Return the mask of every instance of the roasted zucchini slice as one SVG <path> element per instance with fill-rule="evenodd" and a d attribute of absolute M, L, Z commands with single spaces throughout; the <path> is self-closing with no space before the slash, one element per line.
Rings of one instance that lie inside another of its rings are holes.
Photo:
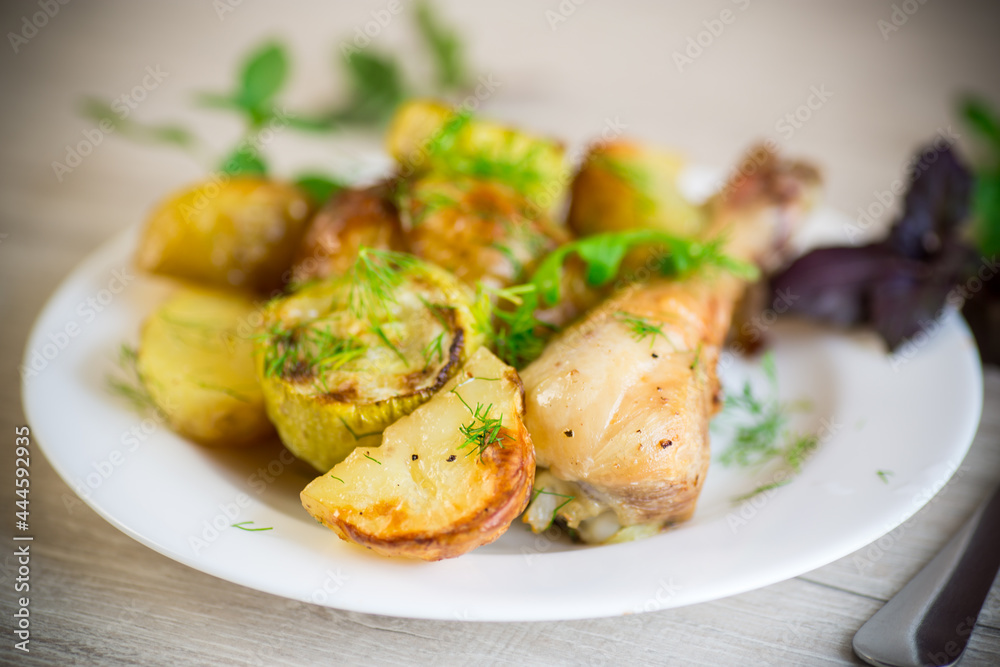
<path fill-rule="evenodd" d="M 415 254 L 449 270 L 472 286 L 481 281 L 492 287 L 505 287 L 521 281 L 529 274 L 538 260 L 567 239 L 569 234 L 550 223 L 547 216 L 531 207 L 523 195 L 501 182 L 459 176 L 451 177 L 433 174 L 419 179 L 401 190 L 401 214 L 407 224 L 410 247 Z"/>
<path fill-rule="evenodd" d="M 462 175 L 500 181 L 518 190 L 533 207 L 550 214 L 560 210 L 568 188 L 571 174 L 566 162 L 564 144 L 553 139 L 535 136 L 515 129 L 454 111 L 448 107 L 434 102 L 419 100 L 404 104 L 398 109 L 388 130 L 387 141 L 388 152 L 399 162 L 401 175 L 406 178 L 434 172 L 447 176 Z"/>
<path fill-rule="evenodd" d="M 424 405 L 386 429 L 380 448 L 359 447 L 345 460 L 309 484 L 300 495 L 304 506 L 309 513 L 344 539 L 366 546 L 384 555 L 436 560 L 458 556 L 499 537 L 527 505 L 535 471 L 533 446 L 523 422 L 523 390 L 516 370 L 504 364 L 485 348 L 478 349 L 458 375 Z"/>
<path fill-rule="evenodd" d="M 568 226 L 579 236 L 641 228 L 659 229 L 682 237 L 694 236 L 701 231 L 705 223 L 701 209 L 684 198 L 677 185 L 677 178 L 685 162 L 679 156 L 626 141 L 617 141 L 596 146 L 590 150 L 572 184 Z"/>
<path fill-rule="evenodd" d="M 404 254 L 364 248 L 347 276 L 311 283 L 292 295 L 272 301 L 265 310 L 263 324 L 255 345 L 256 370 L 264 392 L 268 412 L 288 450 L 322 472 L 343 459 L 358 445 L 377 446 L 383 429 L 424 402 L 456 373 L 472 351 L 484 340 L 475 320 L 472 292 L 447 271 Z"/>
<path fill-rule="evenodd" d="M 312 204 L 304 193 L 292 185 L 251 177 L 205 182 L 175 195 L 159 206 L 148 219 L 137 249 L 135 261 L 140 269 L 213 287 L 249 289 L 264 293 L 284 287 L 288 281 L 292 261 L 312 212 Z"/>
<path fill-rule="evenodd" d="M 263 395 L 254 371 L 252 341 L 247 334 L 256 311 L 256 304 L 244 295 L 216 290 L 184 289 L 162 304 L 143 324 L 136 362 L 136 368 L 150 397 L 165 416 L 172 429 L 197 442 L 211 446 L 238 447 L 274 437 L 275 433 L 265 411 Z"/>

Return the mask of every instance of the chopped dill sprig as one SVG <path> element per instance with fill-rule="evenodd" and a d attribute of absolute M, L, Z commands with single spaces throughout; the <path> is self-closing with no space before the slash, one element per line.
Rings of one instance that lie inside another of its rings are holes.
<path fill-rule="evenodd" d="M 889 484 L 889 477 L 895 474 L 891 471 L 887 470 L 879 470 L 875 472 L 880 479 L 881 479 L 884 484 Z"/>
<path fill-rule="evenodd" d="M 784 479 L 759 486 L 748 493 L 733 498 L 733 502 L 742 502 L 750 499 L 760 494 L 786 485 L 792 481 L 789 479 Z"/>
<path fill-rule="evenodd" d="M 535 317 L 539 305 L 537 288 L 531 284 L 518 285 L 500 289 L 480 284 L 476 310 L 477 319 L 481 327 L 488 332 L 489 346 L 504 362 L 519 369 L 540 355 L 548 339 L 558 328 Z"/>
<path fill-rule="evenodd" d="M 550 520 L 550 524 L 556 520 L 560 510 L 574 500 L 577 497 L 575 496 L 548 491 L 543 487 L 536 490 L 531 500 L 532 504 L 539 495 L 550 495 L 566 499 L 554 509 Z"/>
<path fill-rule="evenodd" d="M 443 344 L 445 332 L 440 332 L 437 336 L 426 345 L 422 353 L 425 368 L 430 366 L 435 356 L 437 357 L 437 363 L 443 362 L 445 358 Z"/>
<path fill-rule="evenodd" d="M 403 274 L 417 266 L 420 262 L 417 258 L 409 254 L 366 247 L 362 247 L 348 275 L 349 286 L 348 307 L 352 314 L 359 319 L 391 319 L 390 304 L 396 303 L 396 291 L 403 281 Z"/>
<path fill-rule="evenodd" d="M 248 532 L 264 531 L 273 530 L 273 527 L 261 527 L 257 528 L 247 527 L 254 523 L 254 521 L 245 521 L 239 523 L 231 524 L 231 527 L 235 527 Z"/>
<path fill-rule="evenodd" d="M 382 431 L 377 431 L 365 433 L 356 433 L 353 429 L 343 417 L 337 417 L 343 425 L 356 441 L 360 440 L 363 438 L 377 435 L 381 435 Z"/>
<path fill-rule="evenodd" d="M 457 449 L 471 448 L 466 452 L 467 456 L 477 452 L 481 459 L 489 445 L 496 444 L 503 449 L 503 439 L 514 440 L 511 436 L 503 430 L 503 416 L 502 412 L 498 417 L 490 417 L 494 404 L 484 405 L 478 402 L 475 409 L 462 397 L 455 386 L 450 392 L 456 395 L 472 416 L 472 421 L 459 427 L 459 431 L 464 438 L 463 443 Z"/>
<path fill-rule="evenodd" d="M 401 360 L 406 367 L 409 367 L 409 362 L 400 350 L 397 345 L 393 343 L 384 330 L 381 324 L 372 323 L 371 326 L 372 331 L 382 342 L 388 348 Z"/>
<path fill-rule="evenodd" d="M 285 376 L 297 373 L 319 376 L 326 372 L 337 370 L 349 363 L 364 356 L 367 348 L 355 338 L 343 338 L 332 333 L 329 328 L 323 328 L 306 324 L 287 329 L 276 323 L 259 336 L 268 339 L 264 360 L 264 377 Z"/>
<path fill-rule="evenodd" d="M 812 434 L 796 434 L 788 432 L 788 424 L 792 412 L 803 408 L 801 404 L 780 402 L 778 396 L 777 373 L 773 355 L 769 353 L 762 359 L 762 367 L 768 382 L 768 394 L 762 397 L 755 392 L 749 381 L 745 383 L 741 392 L 727 397 L 724 411 L 738 419 L 730 445 L 719 456 L 719 462 L 724 466 L 737 465 L 741 467 L 760 466 L 776 460 L 781 462 L 791 475 L 799 473 L 804 463 L 820 444 L 819 436 Z M 747 494 L 737 497 L 733 501 L 743 501 L 760 493 L 783 485 L 791 480 L 785 479 L 779 482 L 763 485 Z"/>
<path fill-rule="evenodd" d="M 106 385 L 109 392 L 117 395 L 129 403 L 136 412 L 143 414 L 150 410 L 158 410 L 138 371 L 138 352 L 136 348 L 123 342 L 119 347 L 118 364 L 125 377 L 121 378 L 110 375 L 106 376 Z"/>
<path fill-rule="evenodd" d="M 667 339 L 661 325 L 656 325 L 646 318 L 623 311 L 618 311 L 614 314 L 617 319 L 628 327 L 632 336 L 637 342 L 642 342 L 647 336 L 650 340 L 650 348 L 652 348 L 657 336 Z"/>
<path fill-rule="evenodd" d="M 370 456 L 367 452 L 363 452 L 363 456 L 379 465 L 382 465 L 382 463 L 376 459 Z"/>
<path fill-rule="evenodd" d="M 344 484 L 346 484 L 346 482 L 342 479 L 338 477 L 331 474 L 328 476 Z"/>

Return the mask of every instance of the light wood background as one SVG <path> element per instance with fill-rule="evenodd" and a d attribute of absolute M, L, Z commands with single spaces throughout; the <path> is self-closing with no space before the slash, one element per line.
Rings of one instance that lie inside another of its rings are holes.
<path fill-rule="evenodd" d="M 997 5 L 971 2 L 854 2 L 820 3 L 723 1 L 675 3 L 552 0 L 439 3 L 467 37 L 475 70 L 501 83 L 484 108 L 491 115 L 565 137 L 576 147 L 611 121 L 625 124 L 629 135 L 683 150 L 698 163 L 727 165 L 755 138 L 772 136 L 788 151 L 811 157 L 825 168 L 829 202 L 855 217 L 898 177 L 913 148 L 949 127 L 967 141 L 953 111 L 956 94 L 975 89 L 1000 105 Z M 862 573 L 850 557 L 789 581 L 721 601 L 623 618 L 547 623 L 471 624 L 409 620 L 350 613 L 285 600 L 221 581 L 173 562 L 131 540 L 82 505 L 68 511 L 62 498 L 68 489 L 42 457 L 33 458 L 31 507 L 34 541 L 31 654 L 15 655 L 11 648 L 12 558 L 0 556 L 0 596 L 4 606 L 0 661 L 30 664 L 670 664 L 856 664 L 849 644 L 854 632 L 940 548 L 1000 476 L 1000 371 L 987 371 L 984 419 L 961 473 L 906 527 L 893 532 L 883 557 Z M 77 113 L 82 95 L 116 98 L 140 83 L 148 66 L 167 73 L 134 112 L 144 122 L 183 119 L 222 150 L 239 131 L 225 114 L 192 109 L 194 91 L 226 89 L 239 55 L 268 36 L 291 42 L 296 65 L 288 106 L 308 109 L 332 98 L 342 82 L 332 66 L 336 43 L 389 3 L 295 2 L 79 2 L 65 5 L 15 53 L 8 36 L 0 47 L 3 96 L 0 105 L 0 432 L 24 423 L 17 370 L 29 328 L 49 294 L 72 267 L 115 232 L 137 222 L 164 193 L 203 175 L 208 162 L 108 136 L 60 183 L 51 167 L 94 126 Z M 274 147 L 278 171 L 347 159 L 374 144 L 371 135 L 315 140 L 280 136 Z M 1000 590 L 995 589 L 971 641 L 964 665 L 1000 664 Z M 405 12 L 375 38 L 377 48 L 413 52 L 410 1 Z M 693 62 L 680 69 L 673 58 L 727 9 L 732 19 Z M 20 32 L 40 5 L 34 0 L 4 3 L 0 18 L 2 33 Z M 790 134 L 780 120 L 806 102 L 814 89 L 828 97 Z M 13 504 L 13 451 L 0 456 L 3 508 Z M 415 77 L 427 76 L 426 65 L 411 57 L 406 66 Z M 892 23 L 894 10 L 900 28 L 884 34 L 878 21 Z M 566 21 L 549 23 L 562 6 Z"/>

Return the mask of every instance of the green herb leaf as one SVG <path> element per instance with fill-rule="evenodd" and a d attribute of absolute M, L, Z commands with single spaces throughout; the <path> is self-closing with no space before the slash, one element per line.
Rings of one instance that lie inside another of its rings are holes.
<path fill-rule="evenodd" d="M 266 164 L 257 152 L 247 147 L 239 146 L 222 161 L 219 168 L 222 172 L 233 176 L 250 175 L 266 175 L 268 170 Z"/>
<path fill-rule="evenodd" d="M 235 524 L 231 524 L 231 527 L 235 527 L 248 532 L 264 531 L 273 530 L 273 527 L 263 527 L 257 528 L 247 527 L 253 525 L 254 521 L 245 521 Z"/>
<path fill-rule="evenodd" d="M 357 123 L 377 123 L 387 120 L 406 96 L 401 70 L 397 60 L 393 56 L 375 54 L 370 50 L 362 52 L 354 52 L 342 60 L 350 81 L 351 95 L 349 104 L 331 117 L 331 122 L 338 121 Z"/>
<path fill-rule="evenodd" d="M 250 55 L 244 63 L 240 79 L 240 87 L 235 99 L 241 107 L 251 113 L 259 113 L 268 110 L 275 96 L 283 86 L 288 72 L 288 59 L 284 47 L 280 44 L 273 42 L 264 45 Z"/>
<path fill-rule="evenodd" d="M 587 281 L 592 287 L 605 285 L 617 276 L 626 253 L 633 248 L 648 245 L 662 245 L 666 253 L 660 267 L 662 274 L 686 273 L 702 266 L 716 266 L 748 278 L 755 278 L 758 272 L 752 265 L 732 259 L 722 253 L 720 239 L 706 243 L 691 239 L 682 238 L 656 230 L 639 229 L 620 232 L 609 232 L 581 238 L 561 246 L 547 256 L 536 269 L 531 281 L 538 289 L 545 304 L 552 305 L 559 301 L 563 264 L 570 255 L 576 253 L 586 263 Z"/>
<path fill-rule="evenodd" d="M 429 2 L 420 1 L 416 9 L 416 21 L 420 35 L 431 52 L 434 59 L 438 83 L 442 90 L 448 90 L 460 87 L 466 78 L 465 67 L 463 60 L 463 45 L 456 32 L 446 27 L 435 14 Z"/>
<path fill-rule="evenodd" d="M 1000 120 L 995 112 L 984 99 L 970 97 L 962 104 L 962 114 L 967 124 L 971 128 L 985 140 L 984 162 L 975 170 L 972 200 L 972 209 L 974 217 L 974 234 L 977 246 L 984 255 L 991 256 L 1000 252 Z"/>
<path fill-rule="evenodd" d="M 317 204 L 322 205 L 338 192 L 345 187 L 343 183 L 321 174 L 308 173 L 298 176 L 294 181 L 295 185 L 307 193 L 308 196 Z"/>
<path fill-rule="evenodd" d="M 138 352 L 136 348 L 124 343 L 119 348 L 118 364 L 125 378 L 108 375 L 106 379 L 107 387 L 110 392 L 117 395 L 129 403 L 132 408 L 139 414 L 144 414 L 150 411 L 159 411 L 158 407 L 153 400 L 140 375 L 137 366 Z"/>
<path fill-rule="evenodd" d="M 127 117 L 124 118 L 108 104 L 95 98 L 84 98 L 82 112 L 84 116 L 93 120 L 97 123 L 110 123 L 113 130 L 131 139 L 148 143 L 158 143 L 172 145 L 185 149 L 193 148 L 198 142 L 195 136 L 188 130 L 178 125 L 156 125 L 142 124 Z"/>
<path fill-rule="evenodd" d="M 772 353 L 767 353 L 762 360 L 762 365 L 768 384 L 768 393 L 762 396 L 755 392 L 750 382 L 745 383 L 741 392 L 726 397 L 724 414 L 736 423 L 730 445 L 721 454 L 718 459 L 723 466 L 737 465 L 742 467 L 759 466 L 775 460 L 782 461 L 790 476 L 799 473 L 804 463 L 820 444 L 819 438 L 814 434 L 793 434 L 788 431 L 787 425 L 791 415 L 797 409 L 801 409 L 801 403 L 783 403 L 779 401 L 776 368 Z M 763 485 L 744 495 L 733 499 L 737 502 L 742 501 L 766 491 L 788 483 L 790 478 Z"/>
<path fill-rule="evenodd" d="M 988 141 L 995 153 L 996 158 L 1000 159 L 1000 123 L 995 112 L 985 100 L 977 97 L 967 97 L 962 104 L 961 112 L 968 125 Z"/>

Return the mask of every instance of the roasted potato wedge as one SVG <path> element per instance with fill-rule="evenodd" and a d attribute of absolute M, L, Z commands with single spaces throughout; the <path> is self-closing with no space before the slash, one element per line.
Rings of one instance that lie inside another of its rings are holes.
<path fill-rule="evenodd" d="M 345 540 L 355 542 L 384 555 L 436 560 L 458 556 L 498 538 L 527 505 L 534 477 L 534 453 L 529 434 L 523 424 L 523 392 L 518 373 L 481 347 L 458 374 L 431 400 L 385 430 L 380 448 L 362 447 L 354 450 L 345 460 L 309 484 L 300 495 L 304 506 L 310 514 Z"/>
<path fill-rule="evenodd" d="M 236 447 L 252 444 L 275 435 L 274 429 L 267 417 L 263 395 L 254 373 L 252 340 L 240 331 L 249 330 L 248 322 L 257 309 L 254 302 L 242 294 L 194 288 L 180 291 L 159 307 L 143 324 L 137 358 L 137 370 L 152 400 L 165 415 L 171 428 L 190 439 L 209 446 Z"/>
<path fill-rule="evenodd" d="M 684 237 L 698 234 L 705 225 L 704 216 L 700 208 L 686 200 L 678 189 L 677 178 L 685 162 L 679 156 L 625 141 L 596 145 L 587 155 L 572 183 L 568 225 L 579 236 L 639 228 L 655 228 Z"/>
<path fill-rule="evenodd" d="M 377 445 L 383 429 L 427 400 L 456 373 L 471 353 L 482 343 L 483 336 L 473 312 L 473 293 L 450 273 L 409 255 L 365 249 L 347 276 L 309 284 L 296 293 L 271 302 L 264 312 L 264 322 L 255 344 L 256 367 L 269 414 L 288 450 L 322 472 L 340 462 L 358 445 Z"/>
<path fill-rule="evenodd" d="M 215 287 L 248 289 L 264 293 L 284 287 L 290 276 L 289 270 L 312 211 L 309 198 L 294 186 L 258 178 L 234 177 L 223 181 L 207 181 L 173 196 L 158 207 L 148 219 L 137 250 L 135 262 L 140 269 Z"/>
<path fill-rule="evenodd" d="M 407 178 L 433 172 L 445 175 L 470 175 L 503 182 L 518 190 L 532 206 L 551 215 L 560 210 L 566 195 L 571 175 L 565 159 L 565 149 L 562 143 L 555 140 L 536 136 L 488 121 L 458 113 L 439 103 L 420 100 L 404 104 L 397 111 L 388 130 L 386 143 L 388 151 L 399 162 L 401 175 Z"/>
<path fill-rule="evenodd" d="M 494 287 L 504 287 L 521 281 L 541 258 L 568 238 L 567 234 L 550 223 L 544 214 L 532 209 L 525 198 L 514 189 L 499 182 L 463 177 L 449 177 L 430 175 L 412 183 L 401 198 L 402 214 L 408 228 L 409 245 L 414 253 L 447 269 L 472 286 L 480 281 Z"/>
<path fill-rule="evenodd" d="M 292 272 L 294 282 L 300 283 L 313 279 L 346 274 L 356 260 L 360 247 L 365 247 L 397 251 L 407 251 L 407 244 L 396 208 L 390 197 L 388 184 L 381 184 L 363 189 L 345 189 L 332 198 L 316 215 L 310 223 L 298 252 Z"/>

